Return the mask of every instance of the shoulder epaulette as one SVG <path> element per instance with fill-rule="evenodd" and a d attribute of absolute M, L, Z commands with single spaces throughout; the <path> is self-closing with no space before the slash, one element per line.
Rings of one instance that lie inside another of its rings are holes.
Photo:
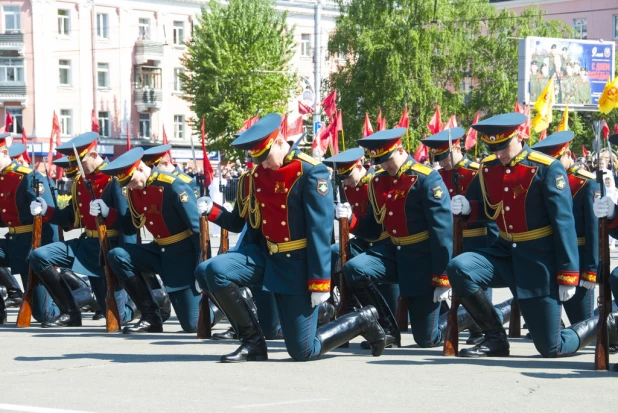
<path fill-rule="evenodd" d="M 310 164 L 314 166 L 318 164 L 319 162 L 315 159 L 308 155 L 302 152 L 300 152 L 297 154 L 297 158 Z"/>
<path fill-rule="evenodd" d="M 532 161 L 540 163 L 544 165 L 550 165 L 553 161 L 554 163 L 555 159 L 549 156 L 539 152 L 535 152 L 533 151 L 528 155 L 528 159 Z"/>
<path fill-rule="evenodd" d="M 435 170 L 426 166 L 420 163 L 414 163 L 410 168 L 410 169 L 423 175 L 428 175 Z"/>
<path fill-rule="evenodd" d="M 470 162 L 467 167 L 469 169 L 478 170 L 480 168 L 480 164 L 476 162 Z"/>
<path fill-rule="evenodd" d="M 582 169 L 578 169 L 576 173 L 579 175 L 588 179 L 596 179 L 596 176 L 592 173 L 586 170 Z"/>
<path fill-rule="evenodd" d="M 159 174 L 157 178 L 158 181 L 166 183 L 171 184 L 175 181 L 176 178 L 165 174 Z"/>
<path fill-rule="evenodd" d="M 482 159 L 481 163 L 491 162 L 492 161 L 496 160 L 496 156 L 493 154 L 488 156 L 483 159 Z"/>
<path fill-rule="evenodd" d="M 192 180 L 193 179 L 189 176 L 184 174 L 177 174 L 179 175 L 175 175 L 179 178 L 184 182 L 186 183 L 190 183 Z"/>
<path fill-rule="evenodd" d="M 23 166 L 19 166 L 15 171 L 19 173 L 26 174 L 28 174 L 32 172 L 33 170 L 30 168 Z"/>

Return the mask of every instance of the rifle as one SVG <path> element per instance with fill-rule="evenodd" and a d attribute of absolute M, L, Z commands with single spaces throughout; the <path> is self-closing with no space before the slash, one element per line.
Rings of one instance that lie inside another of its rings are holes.
<path fill-rule="evenodd" d="M 105 300 L 106 312 L 106 328 L 107 332 L 116 332 L 120 330 L 120 319 L 116 300 L 114 295 L 117 281 L 115 276 L 112 271 L 107 260 L 107 255 L 110 249 L 109 242 L 107 238 L 107 228 L 105 223 L 105 219 L 100 212 L 96 219 L 99 241 L 103 258 L 105 275 L 107 287 L 107 291 Z M 91 181 L 86 177 L 77 148 L 73 144 L 73 148 L 80 173 L 85 186 L 90 193 L 93 201 L 97 199 L 94 192 Z"/>
<path fill-rule="evenodd" d="M 207 339 L 211 338 L 211 328 L 210 315 L 209 296 L 205 291 L 202 291 L 199 307 L 197 326 L 197 339 Z M 209 223 L 206 215 L 202 215 L 200 218 L 200 232 L 201 256 L 203 262 L 213 257 L 212 256 L 211 243 L 209 231 Z M 200 184 L 200 193 L 204 194 L 204 183 L 203 180 Z"/>
<path fill-rule="evenodd" d="M 609 370 L 609 343 L 608 316 L 612 309 L 610 279 L 610 257 L 609 248 L 608 217 L 599 218 L 598 225 L 599 258 L 598 271 L 598 275 L 600 279 L 600 285 L 598 302 L 599 312 L 599 319 L 596 332 L 597 333 L 595 351 L 595 370 Z M 600 121 L 595 121 L 593 125 L 595 130 L 595 138 L 597 145 L 597 181 L 600 185 L 601 197 L 605 197 L 605 185 L 602 171 L 600 169 L 600 154 L 601 150 L 600 127 Z M 611 145 L 608 140 L 610 163 L 611 165 Z"/>
<path fill-rule="evenodd" d="M 58 209 L 57 197 L 56 192 L 57 192 L 57 188 L 52 183 L 50 179 L 46 164 L 46 162 L 43 162 L 46 179 L 48 183 L 49 188 L 51 192 L 52 198 L 54 205 L 54 209 Z M 60 242 L 64 241 L 64 232 L 63 228 L 59 226 L 58 229 L 58 238 Z"/>
<path fill-rule="evenodd" d="M 459 340 L 458 335 L 458 311 L 460 304 L 459 300 L 451 290 L 451 307 L 447 316 L 447 325 L 444 342 L 443 351 L 443 355 L 448 356 L 457 356 Z M 453 227 L 453 258 L 463 253 L 463 225 L 461 215 L 454 216 Z M 455 189 L 455 195 L 459 195 L 459 174 L 456 170 L 452 150 L 452 140 L 449 128 L 448 135 L 451 169 L 451 179 Z"/>
<path fill-rule="evenodd" d="M 20 309 L 18 313 L 16 324 L 17 327 L 30 327 L 32 315 L 33 288 L 39 284 L 38 278 L 31 266 L 29 266 L 28 275 L 28 280 Z M 32 250 L 33 251 L 38 248 L 41 243 L 43 218 L 41 214 L 33 217 Z M 33 171 L 33 187 L 36 197 L 39 197 L 39 186 L 40 182 L 36 177 L 36 173 Z M 32 161 L 34 165 L 34 149 Z"/>

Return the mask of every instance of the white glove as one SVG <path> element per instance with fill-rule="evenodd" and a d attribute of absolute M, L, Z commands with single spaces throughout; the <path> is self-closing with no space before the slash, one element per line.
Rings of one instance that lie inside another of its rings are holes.
<path fill-rule="evenodd" d="M 205 214 L 209 214 L 212 209 L 213 205 L 213 202 L 211 198 L 207 196 L 204 196 L 197 199 L 197 203 L 198 211 L 201 215 Z"/>
<path fill-rule="evenodd" d="M 448 295 L 452 288 L 448 287 L 438 287 L 434 289 L 433 302 L 436 303 L 444 301 L 448 299 Z"/>
<path fill-rule="evenodd" d="M 559 285 L 559 299 L 562 303 L 563 302 L 567 301 L 575 295 L 576 291 L 576 286 L 564 285 Z"/>
<path fill-rule="evenodd" d="M 608 196 L 602 198 L 595 201 L 593 205 L 593 212 L 597 218 L 606 218 L 613 219 L 615 215 L 615 208 L 616 206 L 612 199 Z"/>
<path fill-rule="evenodd" d="M 451 204 L 452 214 L 457 215 L 469 215 L 471 212 L 471 207 L 469 202 L 464 195 L 455 195 L 451 200 Z"/>
<path fill-rule="evenodd" d="M 579 286 L 588 289 L 593 289 L 596 287 L 596 283 L 591 282 L 583 280 L 580 280 Z"/>
<path fill-rule="evenodd" d="M 109 214 L 110 210 L 103 200 L 99 199 L 97 199 L 90 202 L 90 215 L 95 217 L 99 215 L 100 213 L 105 219 Z"/>
<path fill-rule="evenodd" d="M 30 207 L 31 214 L 34 216 L 39 216 L 37 215 L 45 216 L 46 213 L 48 208 L 46 201 L 41 197 L 37 197 L 36 200 L 31 202 Z"/>
<path fill-rule="evenodd" d="M 347 202 L 345 203 L 337 203 L 336 207 L 335 208 L 335 215 L 337 219 L 345 218 L 350 219 L 351 219 L 352 215 L 352 209 L 351 205 Z"/>
<path fill-rule="evenodd" d="M 311 295 L 311 303 L 312 307 L 314 307 L 326 301 L 330 298 L 330 292 L 312 292 Z"/>

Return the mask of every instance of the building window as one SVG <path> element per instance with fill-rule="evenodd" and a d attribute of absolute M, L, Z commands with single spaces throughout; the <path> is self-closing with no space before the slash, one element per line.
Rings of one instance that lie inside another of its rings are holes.
<path fill-rule="evenodd" d="M 20 6 L 3 6 L 4 19 L 5 25 L 4 24 L 5 33 L 16 31 L 21 31 L 20 16 Z"/>
<path fill-rule="evenodd" d="M 173 43 L 176 45 L 184 45 L 184 22 L 180 21 L 174 21 L 173 26 Z"/>
<path fill-rule="evenodd" d="M 141 18 L 139 19 L 138 30 L 138 34 L 141 39 L 150 39 L 150 19 L 146 18 Z"/>
<path fill-rule="evenodd" d="M 182 92 L 183 84 L 182 79 L 181 81 L 180 74 L 184 72 L 184 68 L 174 68 L 174 91 L 177 92 Z"/>
<path fill-rule="evenodd" d="M 161 68 L 152 67 L 146 66 L 139 66 L 135 68 L 135 87 L 139 89 L 146 88 L 157 89 L 161 89 Z"/>
<path fill-rule="evenodd" d="M 97 37 L 105 39 L 109 39 L 109 25 L 108 27 L 109 20 L 109 16 L 108 14 L 98 13 L 97 16 Z"/>
<path fill-rule="evenodd" d="M 614 39 L 618 39 L 618 15 L 614 15 L 613 18 L 613 37 Z"/>
<path fill-rule="evenodd" d="M 184 139 L 184 128 L 185 124 L 184 117 L 183 115 L 175 115 L 174 118 L 174 138 L 177 139 Z"/>
<path fill-rule="evenodd" d="M 109 64 L 107 63 L 98 63 L 97 65 L 97 69 L 98 87 L 101 88 L 109 88 Z"/>
<path fill-rule="evenodd" d="M 140 137 L 143 138 L 150 138 L 151 136 L 151 118 L 150 114 L 140 114 L 139 117 L 140 127 L 139 132 L 140 130 Z"/>
<path fill-rule="evenodd" d="M 24 63 L 23 59 L 0 59 L 0 82 L 24 82 Z"/>
<path fill-rule="evenodd" d="M 311 34 L 301 34 L 301 41 L 300 45 L 301 51 L 301 56 L 305 56 L 310 57 L 311 55 Z"/>
<path fill-rule="evenodd" d="M 72 135 L 72 110 L 61 109 L 60 114 L 60 118 L 61 134 L 64 135 Z"/>
<path fill-rule="evenodd" d="M 70 86 L 72 77 L 71 70 L 71 60 L 59 60 L 59 84 L 63 86 Z"/>
<path fill-rule="evenodd" d="M 58 9 L 58 34 L 66 36 L 70 36 L 70 10 L 64 9 Z"/>
<path fill-rule="evenodd" d="M 578 39 L 587 39 L 587 19 L 585 18 L 577 18 L 573 19 L 573 27 L 575 31 L 576 32 L 574 37 Z"/>
<path fill-rule="evenodd" d="M 5 107 L 5 111 L 10 114 L 13 120 L 13 124 L 12 124 L 10 129 L 6 131 L 7 133 L 20 134 L 22 133 L 22 108 L 12 107 Z"/>
<path fill-rule="evenodd" d="M 102 137 L 108 137 L 110 136 L 109 131 L 110 123 L 109 116 L 109 112 L 105 111 L 98 112 L 99 131 L 99 135 Z"/>

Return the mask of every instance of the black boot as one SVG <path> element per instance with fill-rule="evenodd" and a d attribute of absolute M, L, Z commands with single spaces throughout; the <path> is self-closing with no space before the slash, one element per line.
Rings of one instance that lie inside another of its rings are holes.
<path fill-rule="evenodd" d="M 0 325 L 8 323 L 7 322 L 7 313 L 5 303 L 5 301 L 1 294 L 0 296 Z"/>
<path fill-rule="evenodd" d="M 386 335 L 386 348 L 401 346 L 401 336 L 394 316 L 389 306 L 373 282 L 369 279 L 365 279 L 350 288 L 362 306 L 373 306 L 377 311 L 379 315 L 379 322 L 383 329 Z M 370 348 L 369 343 L 361 343 L 361 347 L 366 349 Z"/>
<path fill-rule="evenodd" d="M 463 349 L 459 352 L 459 356 L 464 357 L 504 357 L 510 355 L 509 345 L 505 330 L 502 325 L 502 321 L 497 312 L 498 311 L 484 293 L 481 288 L 471 295 L 466 297 L 460 297 L 461 303 L 485 335 L 484 340 L 472 348 Z"/>
<path fill-rule="evenodd" d="M 249 290 L 243 291 L 235 284 L 231 284 L 216 292 L 211 292 L 216 301 L 219 305 L 221 310 L 226 314 L 230 323 L 238 335 L 242 345 L 237 350 L 230 354 L 222 356 L 220 360 L 224 363 L 229 363 L 249 361 L 263 361 L 268 359 L 266 342 L 257 318 L 257 309 L 253 301 Z"/>
<path fill-rule="evenodd" d="M 211 327 L 216 325 L 217 324 L 226 317 L 225 316 L 225 315 L 214 302 L 213 300 L 209 300 L 209 305 L 210 311 L 213 315 L 213 323 L 212 321 Z"/>
<path fill-rule="evenodd" d="M 318 307 L 318 328 L 327 324 L 334 318 L 335 314 L 335 307 L 327 302 L 322 302 Z"/>
<path fill-rule="evenodd" d="M 0 285 L 6 286 L 7 293 L 7 297 L 4 302 L 6 308 L 17 307 L 21 307 L 23 293 L 22 292 L 14 277 L 10 273 L 8 268 L 0 267 Z"/>
<path fill-rule="evenodd" d="M 134 326 L 126 326 L 123 330 L 124 334 L 147 333 L 145 332 L 155 333 L 162 332 L 163 330 L 161 317 L 159 307 L 154 300 L 152 292 L 147 283 L 140 276 L 134 276 L 127 279 L 123 280 L 122 284 L 141 314 L 140 320 Z"/>
<path fill-rule="evenodd" d="M 42 323 L 42 328 L 48 328 L 74 326 L 82 326 L 81 312 L 72 291 L 70 287 L 55 267 L 50 266 L 37 274 L 40 281 L 44 286 L 62 313 L 56 320 Z"/>
<path fill-rule="evenodd" d="M 574 330 L 580 341 L 577 351 L 581 350 L 596 340 L 596 330 L 599 319 L 599 316 L 596 316 L 570 326 L 569 329 Z M 618 327 L 616 321 L 616 317 L 618 316 L 618 312 L 613 312 L 608 315 L 608 322 L 609 344 L 610 346 L 618 344 Z"/>
<path fill-rule="evenodd" d="M 339 347 L 361 334 L 370 344 L 372 355 L 376 357 L 381 355 L 385 349 L 386 339 L 385 333 L 378 320 L 378 312 L 371 306 L 366 306 L 354 312 L 349 313 L 319 328 L 316 333 L 316 336 L 321 343 L 321 348 L 320 355 Z"/>
<path fill-rule="evenodd" d="M 233 327 L 231 327 L 223 333 L 216 333 L 212 334 L 211 339 L 216 340 L 238 340 L 238 336 L 235 331 Z M 211 298 L 209 301 L 210 308 L 214 315 L 214 321 L 212 325 L 213 326 L 223 319 L 225 315 L 219 308 L 215 303 L 215 300 Z M 245 299 L 252 299 L 252 293 L 248 287 L 243 287 L 239 289 L 241 294 Z M 255 314 L 253 315 L 257 318 L 257 307 L 254 306 L 255 310 Z"/>
<path fill-rule="evenodd" d="M 165 288 L 160 288 L 152 290 L 152 295 L 155 301 L 159 307 L 162 322 L 166 321 L 170 318 L 171 314 L 171 302 Z"/>
<path fill-rule="evenodd" d="M 211 339 L 216 340 L 237 340 L 238 336 L 234 330 L 232 326 L 229 329 L 222 333 L 216 333 L 212 334 Z"/>

